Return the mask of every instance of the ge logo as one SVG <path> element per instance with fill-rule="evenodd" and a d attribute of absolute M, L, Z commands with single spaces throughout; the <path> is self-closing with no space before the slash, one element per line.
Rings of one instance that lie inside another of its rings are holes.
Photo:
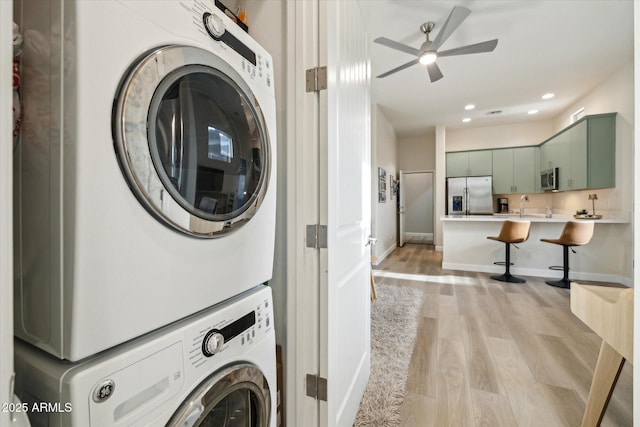
<path fill-rule="evenodd" d="M 93 396 L 93 400 L 98 403 L 106 401 L 114 392 L 115 384 L 112 380 L 106 380 L 96 386 L 94 390 Z"/>

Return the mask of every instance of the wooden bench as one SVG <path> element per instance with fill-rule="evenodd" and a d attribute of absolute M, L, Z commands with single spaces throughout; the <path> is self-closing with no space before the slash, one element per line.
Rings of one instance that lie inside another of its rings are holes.
<path fill-rule="evenodd" d="M 588 285 L 584 285 L 573 282 L 571 286 L 570 300 L 572 312 L 598 335 L 603 339 L 594 374 L 582 423 L 582 427 L 599 426 L 615 385 L 625 360 L 633 364 L 633 289 Z"/>

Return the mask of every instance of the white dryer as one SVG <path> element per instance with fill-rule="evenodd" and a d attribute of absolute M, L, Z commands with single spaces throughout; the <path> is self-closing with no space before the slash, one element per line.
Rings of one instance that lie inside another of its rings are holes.
<path fill-rule="evenodd" d="M 62 359 L 77 361 L 156 329 L 225 300 L 271 278 L 274 248 L 276 181 L 276 118 L 272 56 L 208 0 L 154 1 L 53 1 L 23 0 L 21 24 L 25 35 L 23 57 L 25 110 L 22 141 L 16 156 L 16 335 Z"/>
<path fill-rule="evenodd" d="M 276 377 L 275 340 L 270 287 L 260 286 L 228 302 L 81 362 L 73 363 L 62 361 L 32 346 L 16 340 L 16 392 L 22 401 L 33 427 L 43 426 L 62 427 L 171 426 L 237 426 L 272 427 L 276 425 Z"/>

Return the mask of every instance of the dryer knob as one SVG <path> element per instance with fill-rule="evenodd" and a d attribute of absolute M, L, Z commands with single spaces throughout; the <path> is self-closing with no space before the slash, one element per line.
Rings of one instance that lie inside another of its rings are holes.
<path fill-rule="evenodd" d="M 225 30 L 224 24 L 222 18 L 216 14 L 212 14 L 206 13 L 204 19 L 205 27 L 209 33 L 213 38 L 218 39 L 224 34 Z"/>
<path fill-rule="evenodd" d="M 208 332 L 203 341 L 202 349 L 204 356 L 210 357 L 220 351 L 224 343 L 224 336 L 217 331 L 213 330 Z"/>

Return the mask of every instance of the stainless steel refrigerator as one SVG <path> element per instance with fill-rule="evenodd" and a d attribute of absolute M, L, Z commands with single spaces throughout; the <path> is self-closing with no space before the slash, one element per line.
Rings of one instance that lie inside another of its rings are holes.
<path fill-rule="evenodd" d="M 492 180 L 492 176 L 480 176 L 478 177 L 460 177 L 447 179 L 447 213 L 450 215 L 493 214 Z"/>

